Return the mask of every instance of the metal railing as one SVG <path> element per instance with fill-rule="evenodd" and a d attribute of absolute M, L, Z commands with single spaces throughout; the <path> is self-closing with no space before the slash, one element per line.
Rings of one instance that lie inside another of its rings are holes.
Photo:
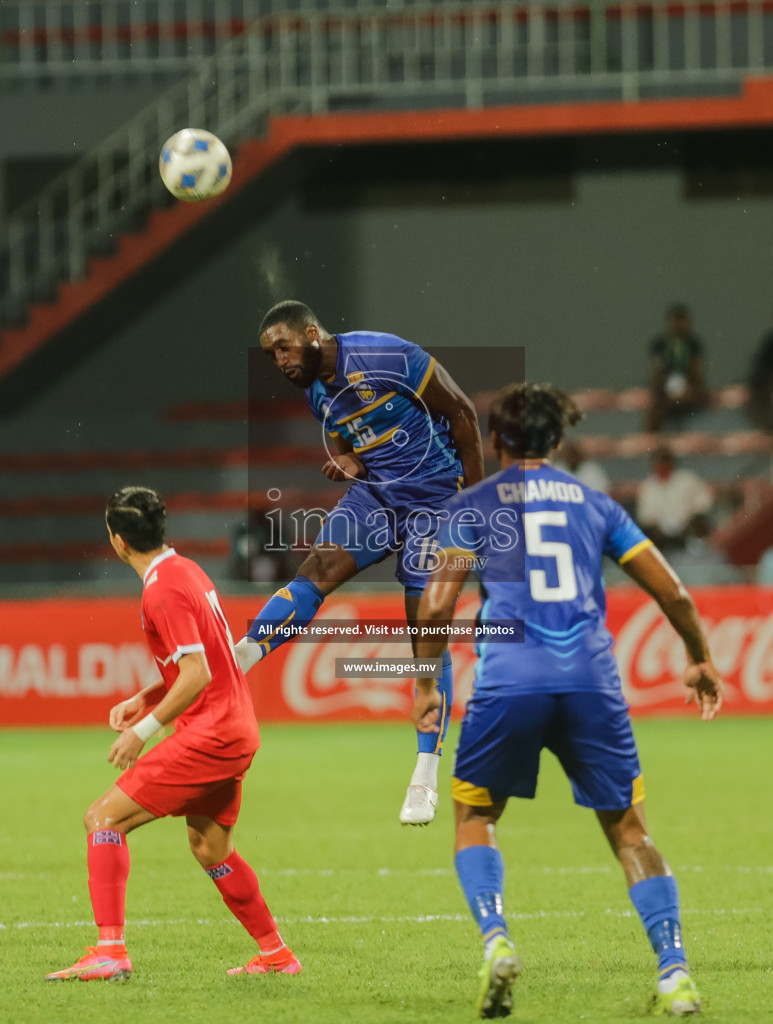
<path fill-rule="evenodd" d="M 280 3 L 240 0 L 231 7 L 271 8 L 271 16 L 258 19 L 239 37 L 221 44 L 213 57 L 179 58 L 189 73 L 10 217 L 0 242 L 0 315 L 5 321 L 21 318 L 30 302 L 51 297 L 58 282 L 83 278 L 89 253 L 105 249 L 165 194 L 157 173 L 157 155 L 164 140 L 182 126 L 208 127 L 231 145 L 242 136 L 261 134 L 270 114 L 369 106 L 384 109 L 427 104 L 478 107 L 500 103 L 591 95 L 618 98 L 689 90 L 735 91 L 748 73 L 763 73 L 773 68 L 773 18 L 768 1 L 687 5 L 588 2 L 510 3 L 466 2 L 367 3 L 279 15 Z M 137 9 L 171 15 L 180 7 L 170 2 L 47 3 L 3 4 L 6 32 L 11 8 L 31 10 L 38 19 L 41 10 L 72 8 L 72 17 L 98 17 L 101 30 Z M 121 57 L 103 42 L 88 60 L 77 59 L 78 74 L 102 73 Z M 44 64 L 48 75 L 68 75 L 73 63 L 64 52 L 50 51 Z M 184 5 L 189 24 L 200 24 L 206 8 L 223 7 L 201 1 Z M 152 68 L 162 55 L 146 53 L 139 63 Z"/>
<path fill-rule="evenodd" d="M 263 36 L 296 38 L 306 30 L 321 38 L 355 41 L 373 32 L 372 18 L 393 35 L 405 35 L 410 50 L 419 50 L 430 65 L 438 51 L 441 66 L 452 59 L 465 35 L 474 32 L 483 65 L 492 47 L 522 73 L 552 75 L 674 72 L 696 74 L 769 66 L 773 57 L 773 12 L 769 0 L 689 0 L 685 3 L 593 0 L 466 0 L 250 0 L 61 0 L 5 0 L 0 7 L 0 78 L 7 86 L 24 82 L 51 85 L 109 75 L 186 74 L 204 57 L 213 56 L 224 42 L 245 32 L 259 18 Z M 433 77 L 431 65 L 423 70 Z"/>

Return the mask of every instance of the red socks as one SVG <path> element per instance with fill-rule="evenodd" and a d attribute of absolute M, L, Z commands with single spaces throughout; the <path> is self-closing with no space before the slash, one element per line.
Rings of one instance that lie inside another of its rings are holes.
<path fill-rule="evenodd" d="M 88 883 L 95 920 L 99 930 L 99 949 L 110 955 L 126 954 L 124 941 L 125 901 L 126 886 L 130 864 L 130 857 L 126 837 L 123 833 L 108 829 L 99 829 L 87 835 L 88 850 L 87 857 L 89 877 Z"/>
<path fill-rule="evenodd" d="M 126 836 L 122 833 L 108 829 L 100 829 L 88 835 L 88 856 L 89 888 L 95 920 L 99 930 L 99 951 L 112 956 L 127 955 L 124 943 L 125 894 L 130 864 L 130 859 Z M 229 909 L 255 940 L 263 953 L 269 953 L 279 949 L 284 945 L 273 918 L 261 893 L 257 877 L 253 869 L 234 851 L 223 863 L 205 870 L 215 883 Z"/>
<path fill-rule="evenodd" d="M 276 928 L 276 924 L 261 893 L 257 876 L 248 863 L 234 850 L 225 861 L 218 865 L 204 869 L 214 882 L 228 908 L 256 941 L 262 953 L 270 953 L 282 947 L 284 943 Z"/>

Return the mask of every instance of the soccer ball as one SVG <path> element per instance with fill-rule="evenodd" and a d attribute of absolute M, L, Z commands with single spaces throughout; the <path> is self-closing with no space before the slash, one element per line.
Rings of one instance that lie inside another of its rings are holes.
<path fill-rule="evenodd" d="M 160 175 L 166 187 L 176 198 L 187 201 L 198 201 L 218 195 L 226 188 L 231 178 L 232 164 L 227 148 L 217 136 L 203 129 L 186 128 L 172 135 L 162 147 L 159 162 Z"/>

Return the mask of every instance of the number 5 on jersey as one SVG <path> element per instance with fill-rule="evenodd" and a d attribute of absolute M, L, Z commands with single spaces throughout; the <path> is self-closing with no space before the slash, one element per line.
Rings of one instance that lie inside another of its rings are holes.
<path fill-rule="evenodd" d="M 546 570 L 533 568 L 529 573 L 529 585 L 532 598 L 539 602 L 551 602 L 572 601 L 577 597 L 578 591 L 572 549 L 566 542 L 545 540 L 541 534 L 544 526 L 559 527 L 567 527 L 567 512 L 550 510 L 523 513 L 526 551 L 529 556 L 554 559 L 556 568 L 557 586 L 548 586 Z"/>

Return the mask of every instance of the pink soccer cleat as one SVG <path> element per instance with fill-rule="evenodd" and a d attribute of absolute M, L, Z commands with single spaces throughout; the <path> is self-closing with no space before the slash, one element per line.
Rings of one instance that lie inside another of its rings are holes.
<path fill-rule="evenodd" d="M 128 981 L 132 973 L 132 964 L 128 956 L 117 959 L 108 955 L 100 953 L 96 947 L 87 947 L 86 953 L 71 966 L 60 971 L 47 974 L 45 980 L 51 981 L 82 980 Z"/>
<path fill-rule="evenodd" d="M 284 946 L 277 951 L 267 954 L 259 954 L 248 961 L 246 965 L 233 968 L 227 971 L 228 975 L 247 974 L 264 974 L 273 973 L 292 974 L 299 974 L 303 971 L 299 961 L 288 947 Z"/>

